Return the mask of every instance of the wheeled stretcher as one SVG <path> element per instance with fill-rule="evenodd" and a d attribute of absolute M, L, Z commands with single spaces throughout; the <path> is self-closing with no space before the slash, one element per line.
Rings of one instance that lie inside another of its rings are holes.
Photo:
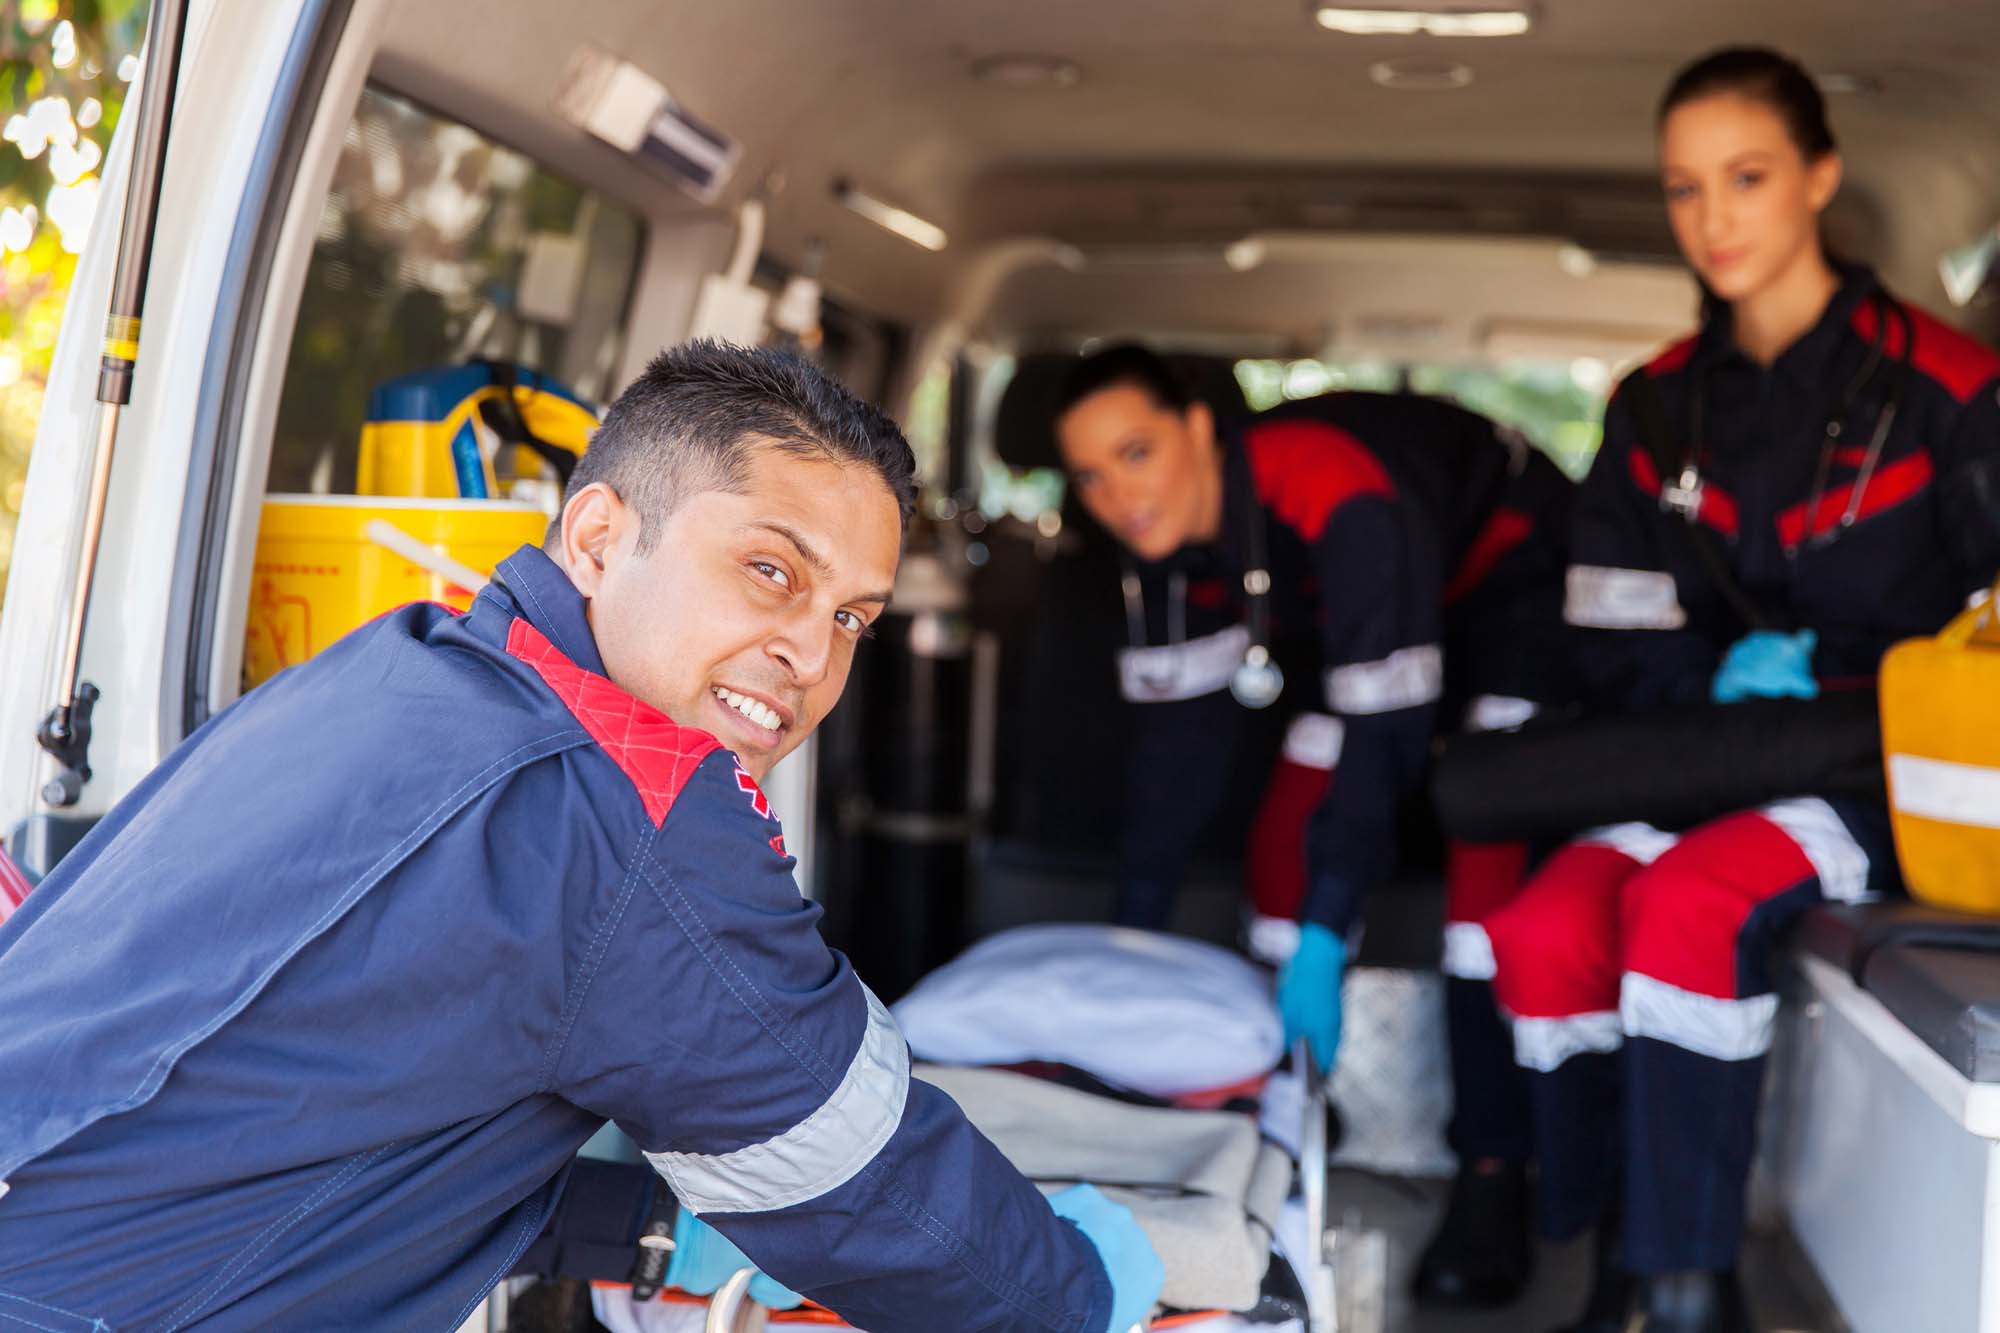
<path fill-rule="evenodd" d="M 941 1088 L 1020 1170 L 1047 1192 L 1088 1181 L 1131 1209 L 1166 1264 L 1167 1279 L 1153 1328 L 1332 1333 L 1333 1277 L 1324 1253 L 1327 1115 L 1322 1078 L 1297 1075 L 1309 1059 L 1302 1045 L 1286 1059 L 1267 974 L 1225 950 L 1187 940 L 1093 926 L 1027 927 L 984 942 L 919 985 L 895 1010 L 916 1058 L 912 1074 Z M 533 1271 L 597 1279 L 591 1300 L 598 1320 L 617 1333 L 683 1333 L 793 1326 L 849 1327 L 816 1306 L 774 1314 L 751 1300 L 748 1269 L 704 1302 L 670 1291 L 636 1301 L 627 1278 L 635 1253 L 630 1240 L 586 1247 L 573 1229 L 565 1253 L 540 1253 Z M 628 1197 L 620 1206 L 627 1238 L 641 1209 Z"/>

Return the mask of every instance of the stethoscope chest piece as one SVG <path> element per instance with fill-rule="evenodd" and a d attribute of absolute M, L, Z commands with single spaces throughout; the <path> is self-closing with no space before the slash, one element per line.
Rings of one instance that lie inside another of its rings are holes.
<path fill-rule="evenodd" d="M 1262 643 L 1251 645 L 1230 678 L 1230 692 L 1239 704 L 1252 709 L 1263 709 L 1276 702 L 1282 693 L 1284 682 L 1283 671 L 1271 658 L 1268 650 Z"/>

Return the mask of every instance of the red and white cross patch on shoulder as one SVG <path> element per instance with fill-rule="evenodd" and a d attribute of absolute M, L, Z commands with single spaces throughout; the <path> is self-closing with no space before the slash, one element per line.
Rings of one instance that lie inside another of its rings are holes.
<path fill-rule="evenodd" d="M 760 817 L 776 823 L 776 817 L 768 799 L 755 780 L 738 761 L 735 770 L 735 781 L 739 790 L 747 795 L 754 810 Z M 781 857 L 787 856 L 781 832 L 769 838 L 770 847 Z"/>

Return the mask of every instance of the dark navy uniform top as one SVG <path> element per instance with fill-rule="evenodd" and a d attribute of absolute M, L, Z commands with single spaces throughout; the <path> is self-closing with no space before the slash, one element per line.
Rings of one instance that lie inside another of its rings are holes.
<path fill-rule="evenodd" d="M 1735 347 L 1726 308 L 1639 371 L 1656 385 L 1672 443 L 1698 450 L 1701 478 L 1697 515 L 1743 590 L 1778 629 L 1811 628 L 1819 634 L 1812 670 L 1822 682 L 1871 681 L 1884 651 L 1898 639 L 1935 632 L 2000 570 L 2000 355 L 1883 292 L 1871 272 L 1843 269 L 1841 286 L 1815 325 L 1764 369 Z M 1565 616 L 1577 628 L 1589 688 L 1598 706 L 1617 710 L 1705 700 L 1724 651 L 1748 629 L 1661 495 L 1679 476 L 1663 476 L 1634 425 L 1628 376 L 1607 408 L 1603 444 L 1578 501 Z M 1869 447 L 1892 397 L 1896 406 L 1872 472 L 1867 467 Z M 1840 425 L 1821 486 L 1814 487 L 1829 419 Z"/>
<path fill-rule="evenodd" d="M 1446 402 L 1416 396 L 1341 392 L 1281 405 L 1248 421 L 1228 445 L 1222 538 L 1140 568 L 1148 646 L 1121 655 L 1121 686 L 1139 714 L 1122 842 L 1126 888 L 1174 882 L 1220 792 L 1235 736 L 1228 680 L 1249 641 L 1242 576 L 1259 526 L 1270 572 L 1273 648 L 1287 671 L 1287 706 L 1320 712 L 1318 766 L 1334 772 L 1307 833 L 1305 918 L 1342 932 L 1355 922 L 1364 892 L 1394 871 L 1399 807 L 1421 782 L 1432 738 L 1442 726 L 1455 730 L 1476 698 L 1504 699 L 1526 706 L 1559 701 L 1568 689 L 1560 590 L 1570 484 L 1547 459 L 1488 420 Z"/>
<path fill-rule="evenodd" d="M 421 604 L 387 615 L 267 683 L 205 725 L 114 808 L 0 931 L 0 1330 L 366 1328 L 455 1330 L 545 1225 L 577 1148 L 609 1118 L 635 1139 L 676 1193 L 779 1279 L 875 1330 L 1038 1329 L 1101 1333 L 1110 1318 L 1110 1283 L 1094 1251 L 935 1089 L 910 1079 L 906 1046 L 885 1010 L 820 938 L 765 796 L 719 742 L 628 697 L 605 677 L 578 593 L 544 554 L 524 547 L 464 616 Z"/>

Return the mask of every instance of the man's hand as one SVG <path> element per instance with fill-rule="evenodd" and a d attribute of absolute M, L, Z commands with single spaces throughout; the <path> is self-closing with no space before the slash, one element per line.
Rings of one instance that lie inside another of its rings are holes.
<path fill-rule="evenodd" d="M 1343 938 L 1323 926 L 1308 922 L 1302 926 L 1297 950 L 1279 972 L 1278 999 L 1288 1046 L 1300 1037 L 1307 1037 L 1322 1074 L 1331 1074 L 1341 1037 L 1341 987 L 1348 949 Z"/>
<path fill-rule="evenodd" d="M 720 1233 L 683 1206 L 675 1225 L 675 1247 L 665 1276 L 667 1284 L 697 1295 L 710 1295 L 741 1269 L 755 1267 L 739 1248 Z M 750 1285 L 749 1294 L 754 1301 L 773 1309 L 791 1309 L 802 1303 L 802 1297 L 760 1272 Z"/>
<path fill-rule="evenodd" d="M 1124 1333 L 1138 1325 L 1150 1314 L 1164 1283 L 1164 1266 L 1128 1208 L 1111 1201 L 1091 1185 L 1080 1184 L 1048 1197 L 1053 1211 L 1077 1226 L 1096 1249 L 1108 1275 L 1113 1293 L 1112 1317 L 1106 1333 Z"/>
<path fill-rule="evenodd" d="M 1749 698 L 1815 698 L 1819 691 L 1810 666 L 1817 639 L 1816 631 L 1804 630 L 1793 633 L 1753 631 L 1732 644 L 1712 682 L 1711 697 L 1715 703 L 1733 703 Z"/>

